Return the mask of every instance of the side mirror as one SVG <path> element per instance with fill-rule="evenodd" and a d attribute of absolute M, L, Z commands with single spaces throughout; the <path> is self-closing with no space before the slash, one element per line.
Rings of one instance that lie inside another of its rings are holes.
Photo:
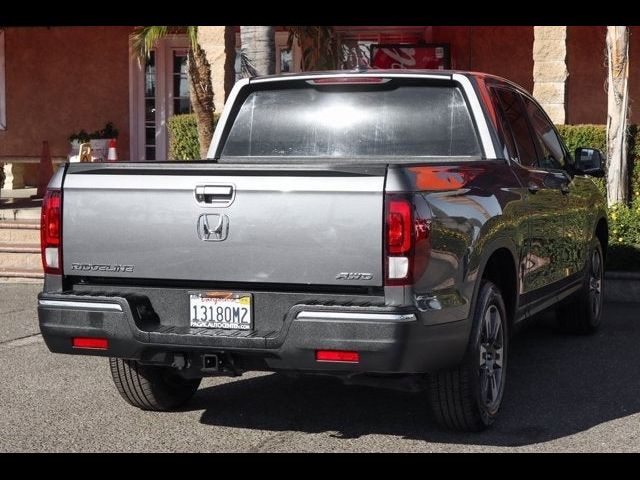
<path fill-rule="evenodd" d="M 588 175 L 595 177 L 605 177 L 604 166 L 604 156 L 600 150 L 589 148 L 577 148 L 575 151 L 575 169 L 577 173 Z"/>

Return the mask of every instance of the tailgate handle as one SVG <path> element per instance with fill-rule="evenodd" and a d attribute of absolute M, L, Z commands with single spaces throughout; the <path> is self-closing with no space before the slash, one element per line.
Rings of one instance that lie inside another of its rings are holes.
<path fill-rule="evenodd" d="M 223 207 L 231 204 L 234 198 L 235 190 L 234 186 L 228 184 L 226 185 L 198 185 L 195 189 L 195 198 L 198 204 L 209 206 Z"/>

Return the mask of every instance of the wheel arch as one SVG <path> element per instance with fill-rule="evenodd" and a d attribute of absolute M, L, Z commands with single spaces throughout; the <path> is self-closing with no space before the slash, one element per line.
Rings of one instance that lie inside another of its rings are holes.
<path fill-rule="evenodd" d="M 500 288 L 507 312 L 508 319 L 510 326 L 514 323 L 518 306 L 518 296 L 520 281 L 518 273 L 518 255 L 514 243 L 505 239 L 493 243 L 491 247 L 484 256 L 478 272 L 478 280 L 484 279 L 489 280 L 495 284 Z M 480 281 L 477 280 L 474 295 L 474 306 L 479 290 Z"/>
<path fill-rule="evenodd" d="M 596 226 L 594 232 L 595 237 L 597 237 L 600 242 L 602 249 L 603 257 L 603 261 L 606 261 L 608 245 L 609 232 L 608 227 L 608 223 L 606 217 L 602 216 L 596 221 Z"/>

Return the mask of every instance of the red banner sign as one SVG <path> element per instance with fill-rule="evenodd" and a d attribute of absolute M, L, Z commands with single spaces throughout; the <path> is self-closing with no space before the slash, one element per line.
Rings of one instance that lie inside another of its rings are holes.
<path fill-rule="evenodd" d="M 397 45 L 371 45 L 371 67 L 382 69 L 445 69 L 450 68 L 449 46 L 445 44 L 431 45 L 414 45 L 401 44 Z"/>

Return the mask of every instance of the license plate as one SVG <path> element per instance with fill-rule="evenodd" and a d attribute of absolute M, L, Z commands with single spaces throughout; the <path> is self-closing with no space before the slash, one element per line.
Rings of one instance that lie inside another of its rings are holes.
<path fill-rule="evenodd" d="M 195 327 L 237 330 L 250 330 L 252 327 L 252 296 L 249 294 L 244 294 L 229 292 L 203 292 L 205 293 L 190 294 L 190 326 Z"/>

